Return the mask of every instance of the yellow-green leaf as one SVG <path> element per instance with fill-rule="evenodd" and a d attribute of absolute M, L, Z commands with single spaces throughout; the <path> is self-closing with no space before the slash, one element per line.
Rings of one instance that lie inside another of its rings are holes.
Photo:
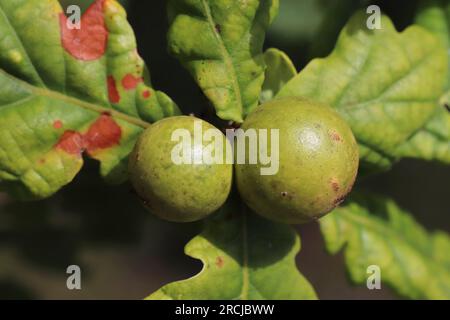
<path fill-rule="evenodd" d="M 354 15 L 342 31 L 334 50 L 327 58 L 313 60 L 294 78 L 282 88 L 278 96 L 302 96 L 328 104 L 337 109 L 349 123 L 359 143 L 362 171 L 370 171 L 388 168 L 405 153 L 400 148 L 409 141 L 418 130 L 425 127 L 437 110 L 438 103 L 446 83 L 448 59 L 446 50 L 438 38 L 421 27 L 413 25 L 402 32 L 397 32 L 389 19 L 384 15 L 381 21 L 382 29 L 369 30 L 366 25 L 367 15 L 361 12 Z"/>
<path fill-rule="evenodd" d="M 373 264 L 380 268 L 382 282 L 390 286 L 403 296 L 415 299 L 450 299 L 450 239 L 448 235 L 442 232 L 429 233 L 422 227 L 406 212 L 401 209 L 390 199 L 373 196 L 368 197 L 357 195 L 345 206 L 337 209 L 333 212 L 320 220 L 320 227 L 325 239 L 327 251 L 334 254 L 344 249 L 346 265 L 351 279 L 356 283 L 361 284 L 366 283 L 368 277 L 367 268 Z"/>
<path fill-rule="evenodd" d="M 295 264 L 295 257 L 300 249 L 300 240 L 297 234 L 288 226 L 271 222 L 248 212 L 241 212 L 236 204 L 232 207 L 226 207 L 223 212 L 207 221 L 204 231 L 187 245 L 185 249 L 186 254 L 203 262 L 203 268 L 200 273 L 189 279 L 168 284 L 151 295 L 146 299 L 195 300 L 254 300 L 266 299 L 270 300 L 287 299 L 316 299 L 316 294 L 310 284 L 299 272 Z"/>
<path fill-rule="evenodd" d="M 143 77 L 145 66 L 137 51 L 135 38 L 122 7 L 115 0 L 95 0 L 83 15 L 80 30 L 69 26 L 58 0 L 0 0 L 0 190 L 6 190 L 22 198 L 41 198 L 49 196 L 71 181 L 82 167 L 84 152 L 101 162 L 101 174 L 112 182 L 122 182 L 126 177 L 126 160 L 140 132 L 152 122 L 167 116 L 179 113 L 177 106 L 162 92 L 155 91 Z"/>
<path fill-rule="evenodd" d="M 293 63 L 287 55 L 282 51 L 278 49 L 274 48 L 269 48 L 264 54 L 264 59 L 267 67 L 265 73 L 265 78 L 260 98 L 260 102 L 265 102 L 271 100 L 280 90 L 283 86 L 297 74 L 297 71 Z"/>
<path fill-rule="evenodd" d="M 410 157 L 431 160 L 436 160 L 450 165 L 450 71 L 447 75 L 448 78 L 446 90 L 443 94 L 438 104 L 439 106 L 435 113 L 430 119 L 425 126 L 418 131 L 403 145 L 399 149 L 399 154 L 404 157 Z M 425 1 L 420 9 L 416 18 L 416 23 L 422 26 L 440 38 L 450 57 L 450 3 L 442 1 Z"/>
<path fill-rule="evenodd" d="M 265 64 L 262 49 L 266 30 L 276 14 L 278 9 L 278 0 L 169 0 L 169 17 L 171 24 L 168 35 L 169 51 L 178 58 L 192 75 L 207 97 L 215 107 L 218 115 L 222 119 L 242 122 L 245 116 L 258 105 L 259 97 L 264 79 Z"/>

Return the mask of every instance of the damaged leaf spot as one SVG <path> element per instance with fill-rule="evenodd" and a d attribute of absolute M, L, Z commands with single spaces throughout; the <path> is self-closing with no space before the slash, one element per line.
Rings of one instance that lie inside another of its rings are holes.
<path fill-rule="evenodd" d="M 115 145 L 119 144 L 121 137 L 122 133 L 121 129 L 118 124 L 114 121 L 110 115 L 106 114 L 102 114 L 98 120 L 92 124 L 85 136 L 86 148 L 89 154 L 99 149 L 104 149 L 109 148 Z"/>
<path fill-rule="evenodd" d="M 142 94 L 143 98 L 147 99 L 151 97 L 151 94 L 150 90 L 145 90 Z"/>
<path fill-rule="evenodd" d="M 102 114 L 89 128 L 85 135 L 72 130 L 65 131 L 56 146 L 56 148 L 64 151 L 69 154 L 76 155 L 81 155 L 86 150 L 88 154 L 92 155 L 94 153 L 99 150 L 109 148 L 119 144 L 122 135 L 122 131 L 118 124 L 114 121 L 110 115 L 106 114 Z"/>
<path fill-rule="evenodd" d="M 56 146 L 56 148 L 62 150 L 67 153 L 73 155 L 81 155 L 84 149 L 84 145 L 83 136 L 79 133 L 70 129 L 63 134 Z"/>
<path fill-rule="evenodd" d="M 96 0 L 87 10 L 83 15 L 81 19 L 81 27 L 78 29 L 69 29 L 67 25 L 67 18 L 62 12 L 60 15 L 61 40 L 64 48 L 70 55 L 79 60 L 86 61 L 96 60 L 102 57 L 105 53 L 107 47 L 108 33 L 104 21 L 103 10 L 104 4 L 106 0 Z"/>
<path fill-rule="evenodd" d="M 63 126 L 63 124 L 61 120 L 56 120 L 55 122 L 54 120 L 53 127 L 56 129 L 61 129 Z"/>
<path fill-rule="evenodd" d="M 108 76 L 107 81 L 108 90 L 109 100 L 111 103 L 116 104 L 120 102 L 120 95 L 117 89 L 116 83 L 115 79 L 111 76 Z"/>
<path fill-rule="evenodd" d="M 143 81 L 144 80 L 140 77 L 136 77 L 131 74 L 127 74 L 122 80 L 122 85 L 124 89 L 128 90 L 132 90 L 136 88 L 139 83 Z"/>

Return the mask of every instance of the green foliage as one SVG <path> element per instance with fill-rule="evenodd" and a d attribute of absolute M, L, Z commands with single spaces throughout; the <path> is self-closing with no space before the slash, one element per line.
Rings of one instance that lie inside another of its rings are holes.
<path fill-rule="evenodd" d="M 432 0 L 424 1 L 422 6 L 418 12 L 415 20 L 417 24 L 436 34 L 439 37 L 446 47 L 448 47 L 450 43 L 450 27 L 449 23 L 450 19 L 450 4 L 446 1 Z"/>
<path fill-rule="evenodd" d="M 450 299 L 450 291 L 450 237 L 442 232 L 430 233 L 426 232 L 409 214 L 402 210 L 390 199 L 375 196 L 365 197 L 357 194 L 349 204 L 341 208 L 336 209 L 334 213 L 327 216 L 320 220 L 321 230 L 325 239 L 327 251 L 334 254 L 344 248 L 346 265 L 352 280 L 357 283 L 365 283 L 368 276 L 366 271 L 368 266 L 377 264 L 380 268 L 382 281 L 390 285 L 401 295 L 416 299 Z"/>
<path fill-rule="evenodd" d="M 245 1 L 231 0 L 220 0 L 216 1 L 200 0 L 189 1 L 185 0 L 169 0 L 169 17 L 171 24 L 168 35 L 169 51 L 180 60 L 192 75 L 216 109 L 217 115 L 223 119 L 243 122 L 243 117 L 256 108 L 264 78 L 265 63 L 262 48 L 266 30 L 276 14 L 278 9 L 278 0 L 249 0 Z"/>
<path fill-rule="evenodd" d="M 90 156 L 101 161 L 101 174 L 112 182 L 122 182 L 126 177 L 126 159 L 141 131 L 152 122 L 166 116 L 178 113 L 178 108 L 165 94 L 153 90 L 148 82 L 140 81 L 145 69 L 144 63 L 136 52 L 136 43 L 133 32 L 126 19 L 125 11 L 114 1 L 108 0 L 102 7 L 94 6 L 89 18 L 81 21 L 90 33 L 78 36 L 87 48 L 80 50 L 64 46 L 63 35 L 64 24 L 61 20 L 62 11 L 58 1 L 20 0 L 0 0 L 0 188 L 7 190 L 22 198 L 41 198 L 49 196 L 71 181 L 84 163 L 80 154 L 85 148 Z M 106 31 L 94 23 L 98 16 L 105 21 Z M 102 49 L 101 44 L 103 32 L 109 35 Z M 125 84 L 124 79 L 131 80 L 131 84 Z"/>
<path fill-rule="evenodd" d="M 293 63 L 287 55 L 283 52 L 275 48 L 269 48 L 264 54 L 264 59 L 267 67 L 265 73 L 265 77 L 260 98 L 261 103 L 268 101 L 274 98 L 274 97 L 284 85 L 296 75 L 297 71 Z"/>
<path fill-rule="evenodd" d="M 383 28 L 379 30 L 368 30 L 366 26 L 366 15 L 361 12 L 352 18 L 341 33 L 334 51 L 325 59 L 315 59 L 280 91 L 277 97 L 292 96 L 304 96 L 331 105 L 341 113 L 351 126 L 360 146 L 361 166 L 363 172 L 387 169 L 398 159 L 404 155 L 419 157 L 423 152 L 415 154 L 410 147 L 406 152 L 404 145 L 414 145 L 409 141 L 417 131 L 428 126 L 428 122 L 437 110 L 437 102 L 442 95 L 447 76 L 447 55 L 445 49 L 436 37 L 418 26 L 411 26 L 401 33 L 397 32 L 389 19 L 383 15 L 381 24 Z M 436 158 L 444 162 L 449 162 L 449 149 L 442 151 L 437 139 L 431 139 L 433 151 L 424 153 L 426 158 Z"/>
<path fill-rule="evenodd" d="M 399 149 L 399 155 L 406 157 L 412 157 L 421 158 L 429 160 L 438 160 L 448 164 L 450 163 L 450 112 L 447 111 L 445 105 L 450 105 L 450 71 L 446 74 L 448 78 L 446 90 L 439 101 L 439 106 L 435 113 L 430 119 L 425 126 L 413 135 L 406 144 Z M 450 4 L 443 1 L 426 1 L 423 6 L 419 11 L 416 18 L 417 23 L 436 35 L 441 41 L 450 56 Z M 450 63 L 448 66 L 450 70 Z"/>
<path fill-rule="evenodd" d="M 448 58 L 450 43 L 450 5 L 443 1 L 426 1 L 419 11 L 414 25 L 398 33 L 388 17 L 382 16 L 382 30 L 367 30 L 365 13 L 356 14 L 341 32 L 334 51 L 326 58 L 313 60 L 298 74 L 288 55 L 277 49 L 262 50 L 265 34 L 278 11 L 278 0 L 169 0 L 168 50 L 186 67 L 212 104 L 220 118 L 241 123 L 259 104 L 277 97 L 299 96 L 330 105 L 338 110 L 349 123 L 359 143 L 363 173 L 387 169 L 400 158 L 407 157 L 450 163 L 450 113 L 443 107 L 450 102 L 450 76 Z M 78 1 L 86 10 L 82 22 L 84 29 L 75 32 L 68 29 L 58 0 L 0 0 L 0 188 L 25 199 L 48 197 L 70 182 L 83 166 L 83 153 L 99 161 L 101 174 L 107 181 L 118 183 L 127 179 L 127 159 L 142 131 L 155 121 L 181 113 L 175 103 L 165 94 L 152 88 L 147 68 L 137 52 L 136 41 L 123 9 L 115 0 Z M 295 257 L 300 249 L 300 239 L 290 227 L 267 221 L 249 212 L 240 200 L 230 199 L 220 212 L 206 221 L 204 231 L 186 246 L 186 254 L 203 261 L 203 269 L 199 274 L 189 279 L 168 284 L 151 295 L 148 299 L 316 299 L 314 289 L 296 268 Z M 348 204 L 319 221 L 330 254 L 345 250 L 346 263 L 352 280 L 357 283 L 365 283 L 367 266 L 373 264 L 381 266 L 383 281 L 408 298 L 450 299 L 450 239 L 444 232 L 428 233 L 408 214 L 397 207 L 393 201 L 385 198 L 357 196 Z M 327 52 L 341 21 L 361 2 L 345 0 L 337 13 L 336 4 L 327 2 L 327 13 L 318 15 L 337 19 L 323 25 L 306 23 L 311 29 L 299 30 L 308 39 L 321 30 L 326 41 L 312 44 L 312 52 Z M 306 5 L 314 11 L 321 6 L 307 0 Z"/>
<path fill-rule="evenodd" d="M 300 240 L 297 234 L 288 226 L 274 223 L 256 216 L 245 208 L 240 208 L 240 202 L 230 202 L 214 217 L 208 220 L 202 233 L 187 244 L 185 251 L 188 255 L 201 260 L 204 266 L 199 274 L 187 280 L 172 283 L 165 286 L 148 297 L 148 299 L 172 299 L 179 300 L 200 299 L 252 300 L 269 299 L 275 300 L 282 299 L 315 299 L 316 295 L 313 289 L 306 279 L 297 271 L 295 264 L 295 257 L 300 249 Z"/>
<path fill-rule="evenodd" d="M 423 128 L 422 128 L 409 138 L 407 142 L 399 147 L 398 152 L 398 156 L 405 157 L 429 160 L 436 160 L 450 165 L 450 114 L 444 106 L 440 105 L 433 115 Z"/>

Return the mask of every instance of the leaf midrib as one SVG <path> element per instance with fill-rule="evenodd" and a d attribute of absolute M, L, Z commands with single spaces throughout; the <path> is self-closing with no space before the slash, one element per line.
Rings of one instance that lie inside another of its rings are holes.
<path fill-rule="evenodd" d="M 221 37 L 216 30 L 216 25 L 213 18 L 209 5 L 209 0 L 201 0 L 202 5 L 205 11 L 205 14 L 209 25 L 218 42 L 220 50 L 224 60 L 224 62 L 231 78 L 233 89 L 235 93 L 238 104 L 239 110 L 242 115 L 243 109 L 243 103 L 239 83 L 235 69 L 234 64 L 226 47 Z"/>
<path fill-rule="evenodd" d="M 75 105 L 84 109 L 95 112 L 100 114 L 104 113 L 108 113 L 113 117 L 124 121 L 136 126 L 140 127 L 144 129 L 150 126 L 151 124 L 145 121 L 135 117 L 128 115 L 124 113 L 105 106 L 102 106 L 92 103 L 51 90 L 47 88 L 43 88 L 32 85 L 18 78 L 11 75 L 2 69 L 0 67 L 0 72 L 4 74 L 9 78 L 11 78 L 18 82 L 23 86 L 29 89 L 30 92 L 35 95 L 46 97 L 62 101 L 68 104 Z"/>

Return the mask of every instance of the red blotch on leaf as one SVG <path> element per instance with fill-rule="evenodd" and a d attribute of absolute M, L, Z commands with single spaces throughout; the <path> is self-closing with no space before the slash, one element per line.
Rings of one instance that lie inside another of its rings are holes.
<path fill-rule="evenodd" d="M 150 90 L 145 90 L 142 94 L 143 98 L 147 99 L 151 97 L 151 94 Z"/>
<path fill-rule="evenodd" d="M 222 257 L 220 256 L 219 255 L 216 259 L 216 264 L 218 268 L 222 268 L 224 264 L 224 261 Z"/>
<path fill-rule="evenodd" d="M 143 81 L 144 80 L 140 77 L 136 77 L 131 74 L 127 74 L 122 80 L 122 87 L 123 85 L 124 89 L 129 90 L 135 89 L 139 83 Z"/>
<path fill-rule="evenodd" d="M 63 124 L 61 120 L 56 120 L 55 122 L 54 120 L 53 127 L 56 129 L 61 129 L 63 126 Z"/>
<path fill-rule="evenodd" d="M 75 131 L 70 130 L 65 132 L 64 132 L 56 146 L 57 149 L 60 149 L 71 155 L 79 155 L 83 152 L 84 148 L 84 141 L 83 136 L 79 133 Z"/>
<path fill-rule="evenodd" d="M 87 132 L 84 135 L 78 132 L 71 130 L 65 131 L 56 146 L 56 148 L 64 151 L 69 154 L 76 155 L 81 155 L 86 150 L 88 154 L 92 155 L 96 151 L 109 148 L 119 144 L 122 135 L 122 131 L 120 127 L 112 118 L 109 114 L 102 114 L 89 128 Z"/>
<path fill-rule="evenodd" d="M 83 15 L 81 19 L 81 25 L 80 29 L 69 29 L 67 25 L 68 18 L 62 12 L 60 15 L 61 39 L 63 47 L 70 55 L 79 60 L 90 61 L 101 58 L 105 53 L 107 47 L 108 33 L 105 25 L 103 11 L 104 4 L 106 0 L 96 0 L 87 10 Z"/>
<path fill-rule="evenodd" d="M 96 150 L 109 148 L 120 143 L 122 131 L 119 125 L 114 121 L 110 115 L 106 114 L 102 114 L 96 122 L 92 124 L 87 132 L 84 136 L 85 143 L 88 154 L 96 151 Z"/>
<path fill-rule="evenodd" d="M 117 89 L 116 83 L 115 79 L 111 76 L 108 76 L 107 80 L 108 92 L 110 102 L 116 104 L 120 102 L 120 95 Z"/>

